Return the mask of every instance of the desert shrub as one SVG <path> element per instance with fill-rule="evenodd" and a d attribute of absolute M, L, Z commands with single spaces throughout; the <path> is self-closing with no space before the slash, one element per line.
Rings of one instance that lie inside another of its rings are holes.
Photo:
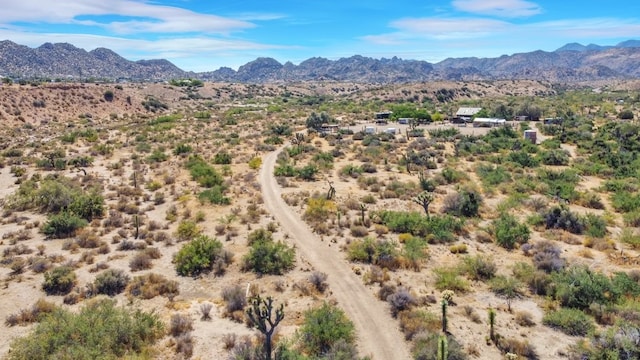
<path fill-rule="evenodd" d="M 216 164 L 231 164 L 232 160 L 232 155 L 225 151 L 220 151 L 214 156 L 213 163 Z"/>
<path fill-rule="evenodd" d="M 396 248 L 394 243 L 387 240 L 376 240 L 370 237 L 365 238 L 352 241 L 349 245 L 347 252 L 347 256 L 350 261 L 374 264 L 382 268 L 393 270 L 399 268 L 399 253 Z"/>
<path fill-rule="evenodd" d="M 249 253 L 243 257 L 243 270 L 248 271 L 252 271 L 258 274 L 265 274 L 280 275 L 292 269 L 295 264 L 295 249 L 280 241 L 276 242 L 263 240 L 254 242 L 251 246 Z"/>
<path fill-rule="evenodd" d="M 618 292 L 625 296 L 633 298 L 640 296 L 640 283 L 631 275 L 635 275 L 632 272 L 628 274 L 624 272 L 617 272 L 613 274 L 611 280 L 613 285 Z"/>
<path fill-rule="evenodd" d="M 559 330 L 567 335 L 578 336 L 584 336 L 595 330 L 594 320 L 591 318 L 582 311 L 577 309 L 569 309 L 563 308 L 547 313 L 543 318 L 543 324 Z"/>
<path fill-rule="evenodd" d="M 132 271 L 138 271 L 142 270 L 149 269 L 153 266 L 151 256 L 145 253 L 138 253 L 130 260 L 129 265 L 129 266 Z"/>
<path fill-rule="evenodd" d="M 70 292 L 75 285 L 76 281 L 76 275 L 72 267 L 68 266 L 60 266 L 48 271 L 44 275 L 44 282 L 42 286 L 44 291 L 49 295 L 64 295 Z"/>
<path fill-rule="evenodd" d="M 216 260 L 222 256 L 223 250 L 222 244 L 219 240 L 211 238 L 205 235 L 200 235 L 184 245 L 175 256 L 173 260 L 178 274 L 182 276 L 196 276 L 203 272 L 208 271 L 212 269 Z"/>
<path fill-rule="evenodd" d="M 445 183 L 450 184 L 456 183 L 461 181 L 467 178 L 466 174 L 462 172 L 449 167 L 444 167 L 446 168 L 443 168 L 440 174 Z"/>
<path fill-rule="evenodd" d="M 440 319 L 433 314 L 420 309 L 411 309 L 413 310 L 403 311 L 398 313 L 398 317 L 400 324 L 400 328 L 405 337 L 405 340 L 410 341 L 418 334 L 431 331 L 438 331 L 441 324 Z"/>
<path fill-rule="evenodd" d="M 437 353 L 438 355 L 438 348 L 440 335 L 436 332 L 425 332 L 415 336 L 414 338 L 412 350 L 413 358 L 417 360 L 438 360 Z M 452 335 L 447 335 L 447 347 L 448 353 L 447 360 L 465 360 L 468 358 L 463 348 L 455 339 Z"/>
<path fill-rule="evenodd" d="M 303 351 L 313 356 L 318 356 L 329 352 L 337 342 L 341 340 L 349 344 L 354 344 L 355 340 L 355 330 L 354 326 L 341 309 L 337 307 L 325 303 L 321 306 L 304 312 L 304 318 L 303 323 L 300 328 L 301 341 L 300 345 Z"/>
<path fill-rule="evenodd" d="M 599 272 L 595 272 L 585 266 L 573 266 L 560 272 L 555 273 L 551 275 L 554 282 L 554 297 L 564 306 L 579 309 L 587 309 L 593 303 L 602 305 L 615 303 L 620 297 L 620 291 L 614 287 L 610 278 Z"/>
<path fill-rule="evenodd" d="M 114 296 L 124 291 L 130 281 L 130 277 L 122 270 L 118 269 L 109 269 L 96 276 L 93 284 L 98 294 L 104 294 L 110 296 Z"/>
<path fill-rule="evenodd" d="M 584 221 L 586 229 L 585 234 L 592 237 L 597 238 L 604 238 L 607 233 L 607 225 L 606 221 L 603 217 L 590 213 L 589 213 L 584 217 Z"/>
<path fill-rule="evenodd" d="M 130 296 L 137 297 L 144 299 L 150 299 L 159 296 L 166 296 L 171 298 L 179 294 L 178 282 L 173 280 L 168 280 L 165 276 L 158 274 L 151 273 L 141 276 L 135 276 L 128 286 L 127 292 Z"/>
<path fill-rule="evenodd" d="M 314 287 L 318 292 L 322 293 L 327 289 L 328 285 L 326 281 L 328 276 L 326 273 L 323 273 L 318 271 L 314 271 L 310 276 L 309 274 L 308 280 Z"/>
<path fill-rule="evenodd" d="M 185 221 L 180 222 L 175 233 L 179 240 L 180 241 L 192 240 L 196 237 L 201 234 L 201 230 L 198 226 L 194 221 L 185 220 Z"/>
<path fill-rule="evenodd" d="M 71 236 L 79 229 L 85 227 L 88 223 L 86 220 L 73 213 L 67 212 L 62 212 L 58 214 L 50 215 L 47 221 L 42 228 L 43 233 L 48 236 L 58 238 L 63 238 Z"/>
<path fill-rule="evenodd" d="M 393 317 L 396 318 L 400 312 L 411 309 L 416 304 L 416 300 L 414 296 L 410 292 L 407 288 L 401 287 L 391 295 L 387 296 L 386 300 L 390 305 L 390 309 Z"/>
<path fill-rule="evenodd" d="M 325 222 L 336 212 L 337 208 L 335 202 L 331 200 L 328 200 L 324 197 L 312 197 L 307 200 L 306 208 L 304 213 L 303 218 L 304 219 L 311 222 Z"/>
<path fill-rule="evenodd" d="M 536 352 L 535 348 L 532 344 L 525 340 L 520 340 L 515 338 L 499 337 L 497 340 L 496 346 L 500 349 L 503 354 L 515 354 L 519 358 L 535 360 L 539 358 Z"/>
<path fill-rule="evenodd" d="M 127 356 L 141 355 L 150 351 L 155 341 L 164 336 L 163 325 L 157 314 L 121 307 L 116 307 L 115 301 L 104 300 L 89 303 L 76 313 L 57 308 L 51 315 L 44 318 L 29 335 L 17 339 L 11 343 L 11 349 L 7 358 L 11 360 L 29 359 L 34 360 L 57 359 L 76 359 L 80 360 L 121 358 Z"/>
<path fill-rule="evenodd" d="M 190 333 L 186 333 L 175 338 L 176 343 L 175 348 L 175 352 L 183 358 L 188 359 L 192 357 L 193 353 L 193 349 L 194 343 L 193 338 Z"/>
<path fill-rule="evenodd" d="M 504 213 L 502 213 L 499 218 L 494 220 L 492 223 L 492 229 L 497 243 L 507 249 L 513 249 L 518 244 L 526 243 L 529 239 L 530 231 L 527 225 L 518 221 L 514 216 Z"/>
<path fill-rule="evenodd" d="M 595 333 L 587 339 L 580 341 L 577 345 L 572 347 L 571 353 L 572 358 L 581 359 L 608 359 L 631 360 L 640 358 L 640 345 L 637 339 L 639 329 L 637 323 L 632 321 L 619 321 L 617 324 L 599 333 Z"/>
<path fill-rule="evenodd" d="M 419 271 L 422 264 L 429 256 L 427 243 L 424 238 L 416 237 L 410 235 L 404 242 L 401 254 L 402 258 L 409 264 L 406 264 L 415 270 L 415 271 Z"/>
<path fill-rule="evenodd" d="M 533 168 L 538 166 L 540 162 L 537 158 L 533 157 L 528 151 L 524 150 L 520 150 L 518 151 L 513 151 L 508 154 L 507 159 L 509 161 L 517 164 L 523 167 L 528 168 Z"/>
<path fill-rule="evenodd" d="M 510 172 L 503 166 L 498 166 L 488 165 L 480 165 L 476 168 L 476 172 L 480 178 L 484 187 L 487 189 L 490 189 L 494 187 L 503 183 L 510 182 L 511 178 Z"/>
<path fill-rule="evenodd" d="M 515 320 L 518 325 L 527 327 L 531 327 L 535 325 L 535 322 L 531 313 L 526 311 L 519 311 L 515 313 Z"/>
<path fill-rule="evenodd" d="M 465 256 L 463 259 L 462 269 L 471 279 L 476 280 L 481 280 L 483 281 L 488 280 L 494 277 L 497 270 L 497 267 L 495 263 L 492 258 L 489 258 L 483 255 L 478 255 L 474 256 Z"/>
<path fill-rule="evenodd" d="M 538 270 L 542 270 L 548 273 L 559 271 L 564 268 L 566 261 L 561 256 L 562 250 L 551 241 L 543 240 L 535 243 L 528 251 L 533 254 L 533 263 Z"/>
<path fill-rule="evenodd" d="M 224 195 L 226 188 L 222 186 L 214 186 L 210 188 L 203 191 L 199 193 L 198 198 L 201 202 L 208 202 L 212 204 L 221 205 L 227 205 L 231 203 L 231 199 Z"/>
<path fill-rule="evenodd" d="M 186 166 L 189 170 L 192 177 L 196 182 L 202 186 L 207 188 L 211 188 L 215 186 L 222 186 L 224 183 L 224 179 L 220 173 L 212 166 L 208 164 L 200 157 L 195 155 L 188 158 Z"/>
<path fill-rule="evenodd" d="M 562 229 L 575 234 L 582 234 L 586 227 L 584 219 L 579 216 L 568 209 L 564 207 L 554 207 L 546 212 L 544 215 L 545 225 L 547 229 Z"/>
<path fill-rule="evenodd" d="M 452 268 L 439 268 L 433 270 L 436 276 L 435 285 L 436 289 L 443 291 L 444 290 L 450 290 L 463 293 L 467 291 L 469 286 L 465 280 L 459 276 L 459 270 Z"/>
<path fill-rule="evenodd" d="M 170 320 L 169 333 L 174 337 L 178 337 L 182 335 L 186 334 L 193 330 L 193 321 L 189 315 L 181 314 L 173 314 Z"/>
<path fill-rule="evenodd" d="M 47 315 L 51 313 L 56 310 L 56 306 L 53 303 L 45 301 L 44 299 L 40 299 L 30 307 L 26 309 L 22 309 L 19 313 L 9 315 L 5 320 L 5 325 L 10 327 L 18 325 L 24 325 L 40 321 Z"/>
<path fill-rule="evenodd" d="M 388 229 L 396 233 L 409 233 L 415 236 L 426 237 L 430 242 L 437 243 L 449 242 L 455 240 L 454 233 L 462 231 L 463 220 L 449 215 L 441 216 L 435 216 L 425 217 L 422 213 L 414 212 L 390 211 L 380 211 L 375 214 Z"/>
<path fill-rule="evenodd" d="M 576 190 L 576 186 L 580 180 L 580 178 L 576 171 L 572 169 L 568 169 L 560 171 L 556 171 L 548 169 L 540 169 L 537 174 L 538 180 L 546 185 L 545 190 L 548 195 L 567 201 L 575 201 L 580 196 Z"/>
<path fill-rule="evenodd" d="M 570 154 L 566 150 L 560 149 L 549 149 L 551 150 L 546 150 L 539 153 L 539 157 L 540 161 L 545 165 L 558 166 L 565 166 L 569 164 Z"/>
<path fill-rule="evenodd" d="M 189 153 L 193 150 L 191 146 L 187 144 L 182 143 L 177 145 L 176 146 L 173 151 L 173 154 L 176 155 L 188 154 Z"/>
<path fill-rule="evenodd" d="M 228 314 L 243 310 L 247 304 L 246 293 L 245 289 L 239 285 L 234 285 L 223 288 L 222 293 L 222 297 L 226 304 L 225 308 Z"/>
<path fill-rule="evenodd" d="M 476 190 L 470 189 L 463 189 L 457 193 L 448 195 L 444 200 L 442 211 L 448 214 L 456 216 L 474 217 L 478 216 L 479 209 L 482 202 L 482 197 Z"/>

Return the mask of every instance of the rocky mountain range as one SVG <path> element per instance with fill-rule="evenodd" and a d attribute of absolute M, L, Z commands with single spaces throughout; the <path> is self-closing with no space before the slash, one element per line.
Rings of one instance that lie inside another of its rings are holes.
<path fill-rule="evenodd" d="M 183 71 L 167 60 L 151 60 L 129 61 L 107 48 L 98 48 L 89 52 L 66 43 L 46 43 L 35 49 L 8 41 L 0 41 L 0 76 L 16 78 L 46 78 L 79 79 L 96 78 L 114 80 L 118 79 L 155 81 L 191 77 L 203 80 L 250 83 L 311 81 L 343 81 L 365 83 L 389 83 L 446 80 L 488 80 L 523 79 L 567 82 L 640 78 L 640 40 L 629 40 L 613 46 L 568 44 L 552 52 L 538 51 L 505 55 L 495 58 L 450 58 L 434 64 L 425 61 L 400 59 L 396 57 L 375 59 L 358 55 L 334 60 L 318 57 L 308 59 L 297 65 L 290 62 L 283 64 L 271 58 L 259 58 L 240 67 L 236 70 L 224 67 L 214 71 L 199 73 Z"/>

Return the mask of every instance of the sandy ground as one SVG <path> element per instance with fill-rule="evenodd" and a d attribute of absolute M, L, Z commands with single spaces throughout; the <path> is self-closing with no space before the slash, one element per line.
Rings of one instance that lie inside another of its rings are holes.
<path fill-rule="evenodd" d="M 266 208 L 280 223 L 284 230 L 288 232 L 307 261 L 317 270 L 327 274 L 332 295 L 354 324 L 358 335 L 358 346 L 362 354 L 370 355 L 373 359 L 386 360 L 396 359 L 401 360 L 411 358 L 405 342 L 397 326 L 389 326 L 395 323 L 383 303 L 371 296 L 362 282 L 353 272 L 350 265 L 339 257 L 309 229 L 300 218 L 281 198 L 281 191 L 273 175 L 273 170 L 279 150 L 271 153 L 265 157 L 260 176 Z"/>

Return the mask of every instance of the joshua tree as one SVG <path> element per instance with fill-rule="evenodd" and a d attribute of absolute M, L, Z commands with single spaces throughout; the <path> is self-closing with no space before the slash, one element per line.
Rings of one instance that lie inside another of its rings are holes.
<path fill-rule="evenodd" d="M 334 186 L 333 187 L 333 182 L 329 181 L 328 180 L 329 188 L 327 195 L 327 200 L 332 200 L 336 193 L 336 190 Z"/>
<path fill-rule="evenodd" d="M 251 305 L 247 311 L 247 315 L 254 327 L 258 329 L 265 337 L 264 343 L 265 359 L 268 360 L 272 360 L 272 337 L 276 327 L 284 317 L 284 306 L 282 303 L 275 311 L 275 318 L 273 318 L 273 300 L 270 296 L 263 300 L 259 295 L 254 297 L 250 301 Z"/>
<path fill-rule="evenodd" d="M 427 217 L 429 217 L 429 207 L 431 203 L 433 200 L 433 194 L 429 192 L 425 191 L 424 191 L 419 194 L 416 197 L 412 198 L 412 201 L 419 205 L 423 207 L 424 210 Z"/>

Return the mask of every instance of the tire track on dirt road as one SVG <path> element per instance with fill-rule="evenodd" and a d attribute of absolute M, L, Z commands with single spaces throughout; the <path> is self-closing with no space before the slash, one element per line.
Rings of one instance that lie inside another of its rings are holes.
<path fill-rule="evenodd" d="M 358 350 L 362 355 L 370 355 L 375 360 L 400 360 L 411 359 L 407 344 L 395 321 L 391 316 L 386 304 L 375 298 L 365 286 L 359 277 L 354 274 L 349 264 L 341 257 L 337 257 L 334 251 L 318 238 L 303 221 L 284 201 L 281 196 L 282 192 L 274 177 L 273 172 L 277 157 L 283 147 L 278 150 L 270 153 L 264 157 L 262 167 L 260 171 L 260 180 L 265 207 L 280 224 L 281 228 L 289 235 L 296 245 L 297 249 L 315 269 L 328 275 L 327 282 L 332 293 L 339 305 L 354 324 L 356 330 Z"/>

